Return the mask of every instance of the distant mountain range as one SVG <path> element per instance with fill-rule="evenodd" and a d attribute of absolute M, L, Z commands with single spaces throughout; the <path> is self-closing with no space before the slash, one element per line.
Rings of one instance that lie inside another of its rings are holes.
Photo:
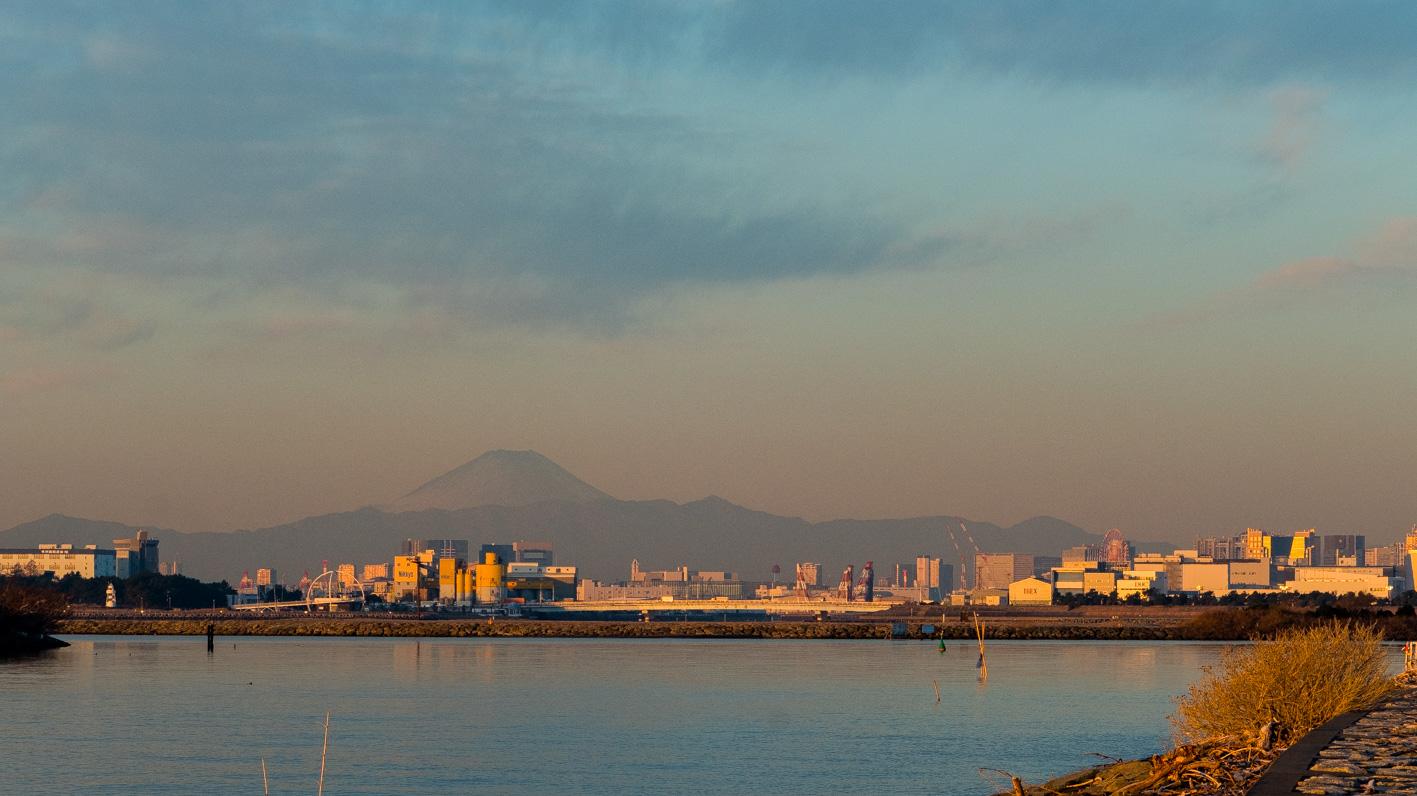
<path fill-rule="evenodd" d="M 873 560 L 882 575 L 927 553 L 959 567 L 959 559 L 945 526 L 959 527 L 952 517 L 813 522 L 751 510 L 714 496 L 681 505 L 666 500 L 622 501 L 596 489 L 534 451 L 492 451 L 424 485 L 389 505 L 314 517 L 271 528 L 220 533 L 188 533 L 143 527 L 160 540 L 160 560 L 181 562 L 183 573 L 205 580 L 236 580 L 245 571 L 274 566 L 283 581 L 294 581 L 302 571 L 318 572 L 322 564 L 390 562 L 404 539 L 467 538 L 475 551 L 481 543 L 523 540 L 552 542 L 557 563 L 580 566 L 582 576 L 603 580 L 626 580 L 632 558 L 648 570 L 687 566 L 692 569 L 737 571 L 744 580 L 769 580 L 772 564 L 782 565 L 781 579 L 791 580 L 794 563 L 810 560 L 824 565 L 823 581 L 833 583 L 845 565 Z M 1074 545 L 1100 543 L 1101 537 L 1058 519 L 1038 516 L 1005 529 L 988 522 L 964 521 L 982 552 L 1025 552 L 1053 556 Z M 137 527 L 56 514 L 0 532 L 0 547 L 24 547 L 53 542 L 110 546 L 114 539 L 131 538 Z M 1142 550 L 1170 550 L 1170 545 L 1138 545 Z M 974 553 L 961 538 L 971 568 Z"/>

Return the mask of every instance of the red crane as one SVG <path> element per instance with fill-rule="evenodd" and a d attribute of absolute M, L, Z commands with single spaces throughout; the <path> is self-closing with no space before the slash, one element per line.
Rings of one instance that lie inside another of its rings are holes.
<path fill-rule="evenodd" d="M 848 565 L 843 574 L 842 580 L 839 585 L 837 597 L 845 600 L 849 602 L 854 600 L 853 588 L 854 584 L 854 565 Z"/>

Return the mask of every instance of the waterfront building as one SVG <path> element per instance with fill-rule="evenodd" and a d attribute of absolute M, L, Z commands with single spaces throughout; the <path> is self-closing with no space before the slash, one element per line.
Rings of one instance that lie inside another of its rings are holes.
<path fill-rule="evenodd" d="M 975 560 L 975 589 L 1001 589 L 1006 590 L 1011 583 L 1034 576 L 1034 557 L 1028 554 L 1008 553 L 979 553 Z"/>
<path fill-rule="evenodd" d="M 1095 560 L 1074 560 L 1053 568 L 1050 572 L 1049 578 L 1053 584 L 1057 593 L 1068 595 L 1082 595 L 1086 593 L 1084 581 L 1086 572 L 1100 572 L 1100 564 Z"/>
<path fill-rule="evenodd" d="M 1225 563 L 1228 568 L 1228 589 L 1236 590 L 1270 589 L 1276 581 L 1275 567 L 1268 562 L 1262 561 L 1230 561 Z"/>
<path fill-rule="evenodd" d="M 159 572 L 158 540 L 150 538 L 148 531 L 138 530 L 134 539 L 113 540 L 116 557 L 115 569 L 116 577 L 127 578 L 144 571 Z"/>
<path fill-rule="evenodd" d="M 1117 590 L 1118 573 L 1114 571 L 1084 571 L 1083 576 L 1083 594 L 1095 592 L 1100 595 L 1114 595 Z"/>
<path fill-rule="evenodd" d="M 360 581 L 369 582 L 381 578 L 391 578 L 390 565 L 386 563 L 380 564 L 370 564 L 364 565 Z"/>
<path fill-rule="evenodd" d="M 1008 601 L 1010 605 L 1052 605 L 1055 590 L 1053 584 L 1047 580 L 1037 577 L 1028 577 L 1010 584 L 1008 588 Z"/>
<path fill-rule="evenodd" d="M 1198 562 L 1183 562 L 1180 566 L 1180 583 L 1173 587 L 1176 591 L 1199 594 L 1204 592 L 1227 593 L 1230 587 L 1229 576 L 1230 567 L 1228 563 Z"/>
<path fill-rule="evenodd" d="M 84 578 L 116 576 L 117 550 L 99 550 L 95 544 L 76 549 L 72 544 L 41 544 L 34 548 L 20 548 L 0 549 L 0 574 L 10 574 L 17 571 L 22 574 L 38 575 L 48 572 L 58 579 L 70 574 L 76 574 Z"/>
<path fill-rule="evenodd" d="M 501 605 L 506 596 L 507 565 L 495 552 L 488 552 L 483 555 L 483 560 L 475 566 L 475 597 L 477 605 L 486 606 L 494 606 Z"/>
<path fill-rule="evenodd" d="M 393 592 L 393 600 L 413 599 L 424 601 L 430 598 L 428 581 L 435 574 L 433 568 L 436 557 L 432 549 L 425 549 L 415 555 L 402 555 L 394 557 Z"/>
<path fill-rule="evenodd" d="M 1380 599 L 1390 598 L 1401 593 L 1404 587 L 1404 579 L 1392 577 L 1392 570 L 1385 567 L 1323 566 L 1317 567 L 1295 567 L 1293 580 L 1281 586 L 1284 590 L 1304 594 L 1316 591 L 1331 594 L 1366 593 Z"/>
<path fill-rule="evenodd" d="M 1164 571 L 1150 570 L 1128 570 L 1115 582 L 1116 594 L 1119 600 L 1126 600 L 1134 596 L 1143 601 L 1153 594 L 1166 594 L 1168 590 L 1167 576 Z"/>

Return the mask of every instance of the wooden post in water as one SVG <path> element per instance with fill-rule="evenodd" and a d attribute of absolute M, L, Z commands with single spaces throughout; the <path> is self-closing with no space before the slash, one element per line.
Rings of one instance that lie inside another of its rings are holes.
<path fill-rule="evenodd" d="M 269 796 L 269 791 L 266 764 L 264 758 L 262 758 L 263 786 L 266 796 Z"/>
<path fill-rule="evenodd" d="M 980 654 L 978 666 L 981 670 L 981 680 L 987 679 L 987 665 L 985 657 L 984 642 L 984 625 L 982 620 L 975 611 L 974 616 Z"/>
<path fill-rule="evenodd" d="M 206 629 L 207 641 L 207 649 L 208 653 L 214 653 L 214 624 L 209 622 Z"/>
<path fill-rule="evenodd" d="M 330 716 L 330 712 L 327 711 L 327 716 L 324 725 L 324 743 L 322 749 L 322 754 L 321 767 L 318 787 L 317 796 L 322 796 L 323 790 L 323 779 L 325 774 L 326 762 L 326 756 L 328 744 L 328 733 Z"/>

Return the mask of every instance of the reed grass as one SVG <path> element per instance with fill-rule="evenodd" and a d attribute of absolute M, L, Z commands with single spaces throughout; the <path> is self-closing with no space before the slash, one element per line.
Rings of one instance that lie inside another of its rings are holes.
<path fill-rule="evenodd" d="M 1375 707 L 1397 689 L 1388 674 L 1382 634 L 1372 626 L 1332 621 L 1307 628 L 1286 630 L 1252 645 L 1227 647 L 1218 665 L 1204 668 L 1202 677 L 1178 702 L 1177 714 L 1171 717 L 1177 743 L 1198 743 L 1229 737 L 1237 740 L 1253 738 L 1271 721 L 1274 741 L 1284 746 L 1341 713 Z"/>

